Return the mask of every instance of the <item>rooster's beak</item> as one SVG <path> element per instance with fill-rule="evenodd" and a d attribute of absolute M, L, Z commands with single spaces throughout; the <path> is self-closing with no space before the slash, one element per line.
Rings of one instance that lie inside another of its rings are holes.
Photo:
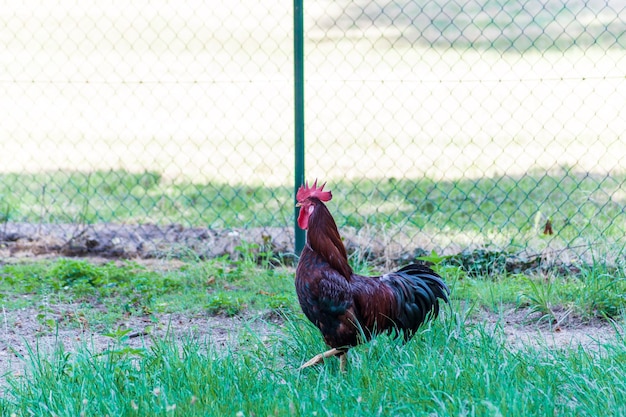
<path fill-rule="evenodd" d="M 296 203 L 295 207 L 300 207 L 303 205 L 299 202 L 297 203 Z"/>

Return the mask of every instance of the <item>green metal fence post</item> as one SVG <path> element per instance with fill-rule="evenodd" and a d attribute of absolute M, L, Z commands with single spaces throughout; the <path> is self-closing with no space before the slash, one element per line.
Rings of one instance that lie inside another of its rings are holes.
<path fill-rule="evenodd" d="M 303 0 L 294 0 L 294 77 L 295 139 L 295 169 L 294 200 L 298 187 L 304 183 L 304 75 L 304 60 L 303 9 Z M 299 255 L 305 243 L 305 232 L 298 227 L 297 223 L 298 209 L 295 207 L 294 216 L 295 240 L 295 252 Z"/>

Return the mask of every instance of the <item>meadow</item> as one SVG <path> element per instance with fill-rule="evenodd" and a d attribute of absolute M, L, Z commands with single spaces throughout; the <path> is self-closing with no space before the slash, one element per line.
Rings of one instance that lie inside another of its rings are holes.
<path fill-rule="evenodd" d="M 452 301 L 437 320 L 423 327 L 407 345 L 384 336 L 351 351 L 347 373 L 343 374 L 333 359 L 313 369 L 297 370 L 300 364 L 325 348 L 318 331 L 301 315 L 293 287 L 293 267 L 277 265 L 271 253 L 261 259 L 242 248 L 243 258 L 237 262 L 226 258 L 204 261 L 191 258 L 148 263 L 64 259 L 5 263 L 0 268 L 0 299 L 3 311 L 0 401 L 3 416 L 53 415 L 61 416 L 92 415 L 302 415 L 443 415 L 619 415 L 626 412 L 622 399 L 626 392 L 625 342 L 623 320 L 626 286 L 623 267 L 613 268 L 595 265 L 565 277 L 554 274 L 475 274 L 453 262 L 441 261 L 435 266 L 452 288 Z M 212 337 L 209 329 L 177 324 L 173 317 L 219 317 L 223 323 L 232 320 L 227 342 Z M 376 268 L 352 255 L 352 262 L 359 272 L 374 272 Z M 20 330 L 27 322 L 20 312 L 36 316 L 34 328 Z M 511 321 L 516 320 L 513 338 Z M 46 338 L 54 343 L 38 343 Z"/>

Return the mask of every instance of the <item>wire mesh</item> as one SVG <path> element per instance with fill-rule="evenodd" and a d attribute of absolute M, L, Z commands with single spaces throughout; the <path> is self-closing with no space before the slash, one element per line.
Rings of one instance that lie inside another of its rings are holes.
<path fill-rule="evenodd" d="M 284 187 L 292 181 L 293 127 L 292 23 L 289 9 L 278 2 L 234 2 L 166 1 L 111 2 L 62 0 L 49 2 L 32 1 L 4 4 L 0 12 L 3 64 L 0 81 L 3 122 L 0 128 L 2 185 L 0 210 L 3 221 L 71 224 L 109 222 L 140 224 L 153 223 L 220 228 L 255 225 L 286 224 L 290 217 L 275 211 L 276 202 L 290 200 L 290 192 Z"/>
<path fill-rule="evenodd" d="M 624 246 L 624 184 L 626 116 L 623 103 L 626 92 L 625 6 L 617 1 L 542 1 L 520 2 L 490 1 L 448 2 L 393 1 L 321 1 L 309 6 L 307 70 L 308 177 L 333 177 L 346 183 L 336 208 L 359 235 L 372 244 L 367 228 L 384 231 L 374 241 L 388 252 L 404 252 L 409 247 L 452 253 L 479 247 L 542 253 L 547 249 L 566 250 L 575 258 L 594 247 L 619 257 Z M 360 192 L 363 198 L 349 197 Z"/>
<path fill-rule="evenodd" d="M 305 3 L 306 177 L 328 181 L 336 196 L 330 205 L 350 247 L 368 247 L 391 258 L 410 256 L 432 250 L 451 254 L 470 248 L 495 247 L 516 252 L 570 249 L 574 257 L 598 247 L 613 258 L 621 256 L 626 230 L 626 137 L 626 7 L 616 0 L 506 2 L 502 1 L 319 1 Z M 282 235 L 287 249 L 292 245 L 293 111 L 293 23 L 291 5 L 283 2 L 219 1 L 56 1 L 6 2 L 0 10 L 0 36 L 4 50 L 0 72 L 0 106 L 4 118 L 0 128 L 0 236 L 5 242 L 22 236 L 8 233 L 21 223 L 67 225 L 66 241 L 102 224 L 161 225 L 166 236 L 171 224 L 214 230 L 269 230 L 273 240 Z"/>

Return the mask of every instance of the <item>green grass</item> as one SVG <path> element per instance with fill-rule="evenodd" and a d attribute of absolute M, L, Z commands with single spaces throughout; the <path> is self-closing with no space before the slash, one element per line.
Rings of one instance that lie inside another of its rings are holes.
<path fill-rule="evenodd" d="M 491 333 L 479 325 L 469 325 L 457 316 L 448 316 L 446 320 L 427 327 L 410 343 L 405 346 L 384 337 L 352 351 L 348 372 L 342 375 L 334 362 L 301 372 L 296 369 L 300 362 L 322 349 L 317 331 L 299 318 L 288 318 L 285 334 L 264 342 L 248 333 L 245 348 L 218 350 L 208 342 L 188 339 L 183 341 L 159 340 L 152 346 L 136 350 L 124 349 L 124 342 L 99 355 L 91 351 L 88 345 L 72 356 L 60 349 L 51 357 L 32 350 L 28 358 L 30 366 L 26 377 L 10 379 L 9 394 L 0 400 L 5 414 L 74 416 L 79 415 L 243 415 L 352 416 L 375 415 L 578 415 L 583 416 L 622 415 L 626 410 L 622 399 L 626 393 L 626 343 L 619 338 L 597 351 L 544 349 L 509 350 L 498 333 Z"/>
<path fill-rule="evenodd" d="M 0 267 L 0 300 L 5 308 L 12 309 L 41 305 L 45 302 L 72 303 L 82 306 L 82 314 L 89 314 L 90 306 L 106 306 L 108 320 L 114 320 L 124 315 L 207 311 L 211 314 L 230 316 L 261 310 L 282 310 L 297 311 L 298 307 L 293 288 L 293 267 L 274 266 L 266 262 L 257 263 L 257 257 L 245 255 L 239 261 L 224 257 L 207 260 L 192 258 L 175 267 L 169 266 L 167 259 L 151 267 L 130 261 L 95 264 L 81 259 L 61 258 L 57 260 L 8 264 Z M 626 267 L 623 262 L 614 268 L 601 264 L 581 267 L 578 273 L 563 276 L 554 271 L 533 274 L 507 273 L 503 271 L 478 273 L 470 267 L 450 262 L 453 257 L 441 258 L 436 267 L 452 288 L 458 300 L 471 300 L 482 307 L 498 312 L 500 305 L 514 305 L 531 308 L 548 314 L 551 306 L 575 309 L 577 314 L 586 317 L 610 318 L 619 316 L 626 305 Z M 353 256 L 351 261 L 357 272 L 372 275 L 381 271 L 364 260 Z M 250 254 L 255 249 L 249 247 Z"/>
<path fill-rule="evenodd" d="M 504 306 L 515 306 L 528 309 L 528 313 L 541 313 L 543 317 L 555 322 L 559 319 L 554 310 L 572 312 L 585 319 L 599 318 L 608 319 L 619 317 L 626 308 L 626 271 L 623 263 L 616 267 L 609 267 L 601 264 L 583 267 L 578 273 L 565 276 L 559 274 L 554 271 L 529 275 L 504 273 L 476 275 L 472 270 L 466 270 L 458 266 L 444 266 L 441 270 L 443 275 L 454 282 L 454 292 L 457 297 L 471 300 L 482 307 L 497 312 Z"/>
<path fill-rule="evenodd" d="M 336 360 L 331 359 L 323 366 L 298 372 L 299 364 L 325 349 L 319 333 L 301 314 L 293 290 L 293 269 L 262 263 L 244 253 L 239 261 L 223 258 L 204 261 L 191 258 L 173 267 L 165 261 L 149 268 L 133 262 L 95 264 L 84 260 L 66 259 L 33 263 L 6 264 L 0 267 L 0 303 L 6 315 L 23 307 L 41 307 L 41 321 L 52 335 L 60 328 L 78 327 L 78 321 L 59 320 L 42 307 L 72 302 L 76 312 L 90 322 L 90 328 L 111 338 L 113 345 L 98 351 L 87 339 L 70 349 L 62 344 L 52 353 L 42 351 L 33 341 L 24 356 L 26 367 L 22 375 L 6 374 L 0 405 L 3 416 L 53 415 L 64 416 L 89 415 L 303 415 L 538 415 L 620 415 L 626 412 L 622 399 L 626 392 L 626 342 L 619 335 L 596 349 L 561 349 L 544 346 L 515 348 L 508 345 L 501 325 L 492 328 L 471 317 L 483 310 L 501 312 L 514 307 L 531 314 L 547 306 L 546 313 L 571 309 L 582 319 L 613 320 L 623 336 L 622 317 L 626 307 L 624 269 L 597 265 L 572 276 L 507 274 L 481 275 L 457 265 L 441 262 L 437 267 L 452 288 L 452 308 L 443 310 L 442 317 L 426 326 L 406 346 L 385 336 L 350 351 L 349 373 L 341 374 Z M 245 326 L 238 331 L 239 342 L 227 347 L 190 336 L 182 339 L 152 337 L 151 343 L 137 347 L 129 343 L 128 332 L 115 324 L 128 315 L 149 316 L 158 312 L 199 313 L 253 317 L 260 311 L 270 311 L 283 317 L 278 331 L 263 339 Z M 363 260 L 355 259 L 361 271 L 374 271 Z M 107 315 L 101 315 L 101 305 L 106 306 Z"/>
<path fill-rule="evenodd" d="M 59 172 L 39 174 L 0 174 L 0 194 L 3 198 L 0 207 L 0 222 L 13 221 L 39 223 L 83 223 L 90 224 L 99 222 L 140 223 L 152 222 L 161 224 L 180 223 L 190 226 L 207 226 L 218 228 L 258 225 L 283 224 L 289 222 L 288 211 L 279 209 L 291 200 L 288 188 L 236 187 L 218 184 L 197 184 L 187 183 L 175 184 L 164 181 L 159 174 L 152 172 L 136 174 L 123 171 L 89 172 Z"/>
<path fill-rule="evenodd" d="M 612 176 L 598 177 L 566 170 L 558 174 L 532 173 L 519 177 L 502 177 L 452 181 L 410 180 L 400 180 L 360 181 L 356 183 L 333 184 L 333 191 L 344 200 L 338 205 L 340 225 L 343 213 L 347 213 L 344 222 L 357 228 L 373 224 L 405 224 L 434 232 L 448 228 L 459 229 L 468 232 L 481 232 L 497 230 L 510 236 L 542 227 L 547 218 L 551 219 L 557 233 L 569 239 L 587 234 L 596 235 L 601 233 L 613 237 L 623 233 L 623 224 L 613 221 L 623 216 L 620 201 L 613 199 L 624 183 L 626 177 Z M 535 219 L 538 213 L 542 216 L 539 226 Z"/>
<path fill-rule="evenodd" d="M 71 303 L 75 306 L 74 315 L 81 317 L 93 327 L 109 329 L 116 327 L 116 322 L 124 316 L 179 312 L 192 314 L 200 311 L 230 316 L 251 311 L 270 309 L 292 309 L 296 307 L 295 295 L 292 290 L 293 276 L 288 269 L 259 269 L 258 265 L 249 260 L 233 262 L 222 257 L 205 262 L 191 261 L 178 268 L 165 271 L 157 271 L 133 262 L 94 264 L 84 260 L 68 259 L 59 259 L 53 262 L 46 262 L 11 264 L 0 267 L 0 301 L 7 310 L 30 307 L 36 307 L 40 312 L 40 321 L 52 330 L 60 323 L 49 313 L 47 305 Z M 81 324 L 77 320 L 59 324 L 77 327 Z"/>
<path fill-rule="evenodd" d="M 433 236 L 449 236 L 453 241 L 461 236 L 476 236 L 475 240 L 488 244 L 490 239 L 495 238 L 499 244 L 515 249 L 525 249 L 531 240 L 556 241 L 568 245 L 589 245 L 594 242 L 605 242 L 618 252 L 623 246 L 623 237 L 626 232 L 623 189 L 626 179 L 625 175 L 598 176 L 564 170 L 557 173 L 532 173 L 519 177 L 497 177 L 474 180 L 464 179 L 454 181 L 410 180 L 362 180 L 329 184 L 336 198 L 328 204 L 340 227 L 367 228 L 374 234 L 382 231 L 392 237 L 400 231 L 409 236 L 419 231 Z M 91 224 L 100 222 L 178 224 L 216 228 L 271 226 L 291 226 L 293 213 L 291 187 L 272 187 L 236 186 L 215 183 L 199 184 L 166 182 L 158 174 L 149 172 L 134 174 L 122 171 L 86 173 L 76 172 L 59 172 L 44 174 L 0 174 L 0 221 Z M 553 224 L 554 236 L 543 235 L 543 228 L 548 218 Z"/>

